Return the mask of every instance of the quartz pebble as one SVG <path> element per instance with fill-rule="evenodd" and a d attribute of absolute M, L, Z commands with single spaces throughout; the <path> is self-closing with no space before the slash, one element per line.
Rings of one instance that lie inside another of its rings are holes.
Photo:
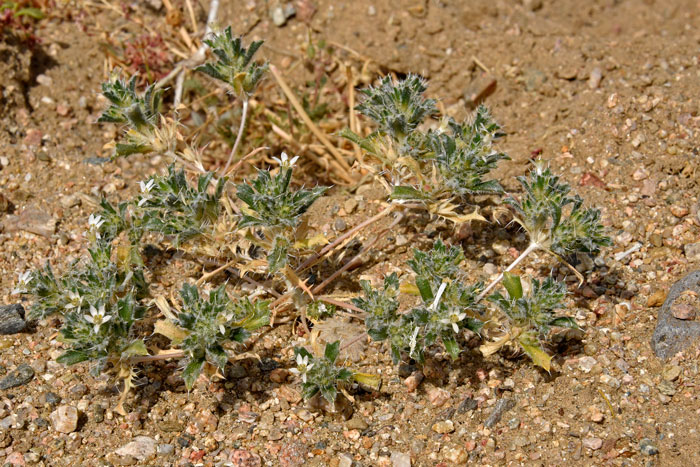
<path fill-rule="evenodd" d="M 147 461 L 155 456 L 157 449 L 156 441 L 154 439 L 147 436 L 137 436 L 130 442 L 115 451 L 116 454 L 122 457 L 130 456 L 140 461 Z"/>
<path fill-rule="evenodd" d="M 597 450 L 601 448 L 604 441 L 600 438 L 594 437 L 590 437 L 588 438 L 584 438 L 582 442 L 583 446 L 589 449 L 593 450 Z"/>
<path fill-rule="evenodd" d="M 76 431 L 78 424 L 78 411 L 75 407 L 68 405 L 62 405 L 57 408 L 49 417 L 55 430 L 61 433 L 70 433 Z"/>
<path fill-rule="evenodd" d="M 439 434 L 452 433 L 455 429 L 452 420 L 444 420 L 436 423 L 432 425 L 432 430 Z"/>

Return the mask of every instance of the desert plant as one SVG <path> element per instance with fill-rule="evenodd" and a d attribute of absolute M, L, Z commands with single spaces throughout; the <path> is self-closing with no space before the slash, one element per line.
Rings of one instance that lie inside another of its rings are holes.
<path fill-rule="evenodd" d="M 369 336 L 376 341 L 389 340 L 392 358 L 396 364 L 404 352 L 413 359 L 423 363 L 425 349 L 440 342 L 454 360 L 458 357 L 460 350 L 457 339 L 464 328 L 478 333 L 483 325 L 483 307 L 476 302 L 475 298 L 483 284 L 468 286 L 463 283 L 463 275 L 457 266 L 465 259 L 460 248 L 454 247 L 447 248 L 443 241 L 439 240 L 434 243 L 432 251 L 424 252 L 414 249 L 414 259 L 408 262 L 416 275 L 415 286 L 404 289 L 419 294 L 422 301 L 420 305 L 403 314 L 398 312 L 399 306 L 398 299 L 399 287 L 397 275 L 393 274 L 386 277 L 381 290 L 374 290 L 367 281 L 360 282 L 366 297 L 354 299 L 353 303 L 366 313 L 365 322 Z"/>
<path fill-rule="evenodd" d="M 386 186 L 391 199 L 401 202 L 417 202 L 425 206 L 432 213 L 455 222 L 464 222 L 484 219 L 475 212 L 471 215 L 458 213 L 464 206 L 465 197 L 477 194 L 497 194 L 502 192 L 502 187 L 497 181 L 484 179 L 497 165 L 498 161 L 509 158 L 506 154 L 493 150 L 493 143 L 501 134 L 499 125 L 495 123 L 485 107 L 479 107 L 472 119 L 461 124 L 445 117 L 437 129 L 422 130 L 427 118 L 437 114 L 436 101 L 424 97 L 428 82 L 416 75 L 408 75 L 405 79 L 395 82 L 389 77 L 383 78 L 378 86 L 364 90 L 365 100 L 356 107 L 359 112 L 368 117 L 377 125 L 377 129 L 366 138 L 346 130 L 342 133 L 349 140 L 357 144 L 373 159 L 379 161 L 379 166 L 370 168 L 377 174 L 387 174 L 378 178 Z"/>
<path fill-rule="evenodd" d="M 308 400 L 319 392 L 329 403 L 334 404 L 339 390 L 343 391 L 345 386 L 354 381 L 376 389 L 379 384 L 379 377 L 353 371 L 346 367 L 337 365 L 337 360 L 340 353 L 340 341 L 326 344 L 323 357 L 316 357 L 304 347 L 295 347 L 294 351 L 296 367 L 291 369 L 292 373 L 302 377 L 303 397 Z"/>
<path fill-rule="evenodd" d="M 252 61 L 255 54 L 262 45 L 264 41 L 255 41 L 245 48 L 240 37 L 234 38 L 230 26 L 220 33 L 215 33 L 209 38 L 204 41 L 212 50 L 218 60 L 214 63 L 207 63 L 195 69 L 227 84 L 234 95 L 242 101 L 242 108 L 241 121 L 235 141 L 226 164 L 221 173 L 226 174 L 234 158 L 244 133 L 249 104 L 249 98 L 263 77 L 268 68 L 268 63 L 260 63 Z"/>
<path fill-rule="evenodd" d="M 515 342 L 531 359 L 535 364 L 549 371 L 551 358 L 542 347 L 542 339 L 546 337 L 552 326 L 575 328 L 579 328 L 574 319 L 567 316 L 556 316 L 553 311 L 561 308 L 563 299 L 567 292 L 565 284 L 556 281 L 550 277 L 541 282 L 533 278 L 530 292 L 525 296 L 520 277 L 506 272 L 503 284 L 506 291 L 506 297 L 497 292 L 489 297 L 489 301 L 495 303 L 506 318 L 506 325 L 505 334 L 495 341 L 487 343 L 481 346 L 482 354 L 489 355 L 495 352 L 510 342 Z"/>

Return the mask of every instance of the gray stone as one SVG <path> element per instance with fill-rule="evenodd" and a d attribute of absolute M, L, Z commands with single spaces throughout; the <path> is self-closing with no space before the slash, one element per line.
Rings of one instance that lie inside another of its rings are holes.
<path fill-rule="evenodd" d="M 296 14 L 296 9 L 289 3 L 284 6 L 277 6 L 271 9 L 270 16 L 273 22 L 276 26 L 280 27 L 286 24 L 287 20 Z"/>
<path fill-rule="evenodd" d="M 658 312 L 657 325 L 652 338 L 651 344 L 655 354 L 660 358 L 665 360 L 670 358 L 686 348 L 700 337 L 700 322 L 680 320 L 673 316 L 672 307 L 676 299 L 687 289 L 700 294 L 700 271 L 694 271 L 675 283 L 671 288 L 663 305 Z"/>
<path fill-rule="evenodd" d="M 159 455 L 166 456 L 173 454 L 175 448 L 174 445 L 170 444 L 159 444 L 157 448 L 157 452 Z"/>
<path fill-rule="evenodd" d="M 149 460 L 155 456 L 157 448 L 156 445 L 156 441 L 152 438 L 145 436 L 137 436 L 130 442 L 115 451 L 116 454 L 122 457 L 129 456 L 141 461 Z"/>
<path fill-rule="evenodd" d="M 484 423 L 485 428 L 489 428 L 497 424 L 501 419 L 504 414 L 513 408 L 515 404 L 514 400 L 505 398 L 497 401 L 493 410 L 489 416 Z"/>
<path fill-rule="evenodd" d="M 0 306 L 0 334 L 6 335 L 18 333 L 22 331 L 26 328 L 26 323 L 24 319 L 25 315 L 25 310 L 21 304 L 10 304 L 12 305 Z"/>
<path fill-rule="evenodd" d="M 338 456 L 338 467 L 352 467 L 353 461 L 353 457 L 350 455 L 346 453 L 340 453 Z"/>
<path fill-rule="evenodd" d="M 23 385 L 31 381 L 35 373 L 31 366 L 24 364 L 20 364 L 15 370 L 0 380 L 0 390 L 5 390 Z"/>
<path fill-rule="evenodd" d="M 641 453 L 649 456 L 653 455 L 657 455 L 659 452 L 658 448 L 653 444 L 653 441 L 648 438 L 643 438 L 639 444 Z"/>

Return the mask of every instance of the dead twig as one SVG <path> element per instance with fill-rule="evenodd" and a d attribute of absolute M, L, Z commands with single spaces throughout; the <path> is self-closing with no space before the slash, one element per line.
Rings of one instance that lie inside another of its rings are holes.
<path fill-rule="evenodd" d="M 326 136 L 313 122 L 305 111 L 296 97 L 275 66 L 271 64 L 270 71 L 282 90 L 304 122 L 310 130 L 325 146 L 342 169 L 338 175 L 349 183 L 353 183 L 355 178 L 351 176 L 351 167 L 345 159 L 335 147 L 331 143 Z"/>

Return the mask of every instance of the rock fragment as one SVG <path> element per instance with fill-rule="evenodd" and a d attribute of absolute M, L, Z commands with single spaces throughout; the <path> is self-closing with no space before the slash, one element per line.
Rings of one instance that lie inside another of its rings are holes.
<path fill-rule="evenodd" d="M 25 310 L 21 304 L 10 304 L 12 305 L 0 306 L 0 334 L 4 335 L 15 334 L 21 332 L 26 328 L 25 315 Z"/>

